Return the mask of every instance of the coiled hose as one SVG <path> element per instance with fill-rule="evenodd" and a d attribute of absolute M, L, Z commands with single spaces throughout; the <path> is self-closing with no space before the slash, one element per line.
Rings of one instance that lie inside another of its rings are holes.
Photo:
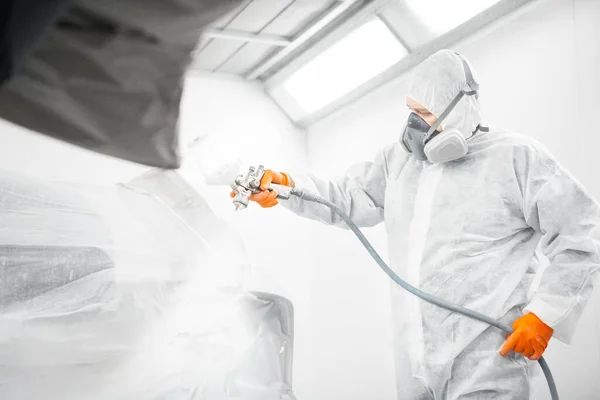
<path fill-rule="evenodd" d="M 398 276 L 385 262 L 380 256 L 357 226 L 353 222 L 341 209 L 331 202 L 317 195 L 302 190 L 297 188 L 292 188 L 288 193 L 306 201 L 317 203 L 328 207 L 344 221 L 360 241 L 380 267 L 392 280 L 404 289 L 425 301 L 443 308 L 486 323 L 499 329 L 509 334 L 514 330 L 509 326 L 504 324 L 499 321 L 477 312 L 451 303 L 445 300 L 420 290 L 412 286 Z M 555 382 L 549 367 L 544 358 L 542 356 L 538 361 L 542 369 L 548 384 L 552 400 L 558 400 L 559 397 Z"/>

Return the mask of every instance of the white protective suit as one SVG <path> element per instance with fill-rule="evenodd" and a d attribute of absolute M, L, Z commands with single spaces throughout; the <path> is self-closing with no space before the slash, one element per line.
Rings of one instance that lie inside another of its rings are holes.
<path fill-rule="evenodd" d="M 463 158 L 443 165 L 417 161 L 406 153 L 398 142 L 388 147 L 373 161 L 357 165 L 343 178 L 327 181 L 312 176 L 292 175 L 297 186 L 318 193 L 341 207 L 359 226 L 368 227 L 385 221 L 388 236 L 391 266 L 403 279 L 427 292 L 500 320 L 509 325 L 525 312 L 532 311 L 555 330 L 554 337 L 568 343 L 592 289 L 594 277 L 600 267 L 600 207 L 572 176 L 539 144 L 530 138 L 492 127 L 489 132 L 479 132 L 469 139 L 469 153 Z M 506 337 L 498 329 L 424 302 L 394 284 L 392 294 L 398 395 L 400 399 L 527 399 L 531 397 L 530 376 L 537 363 L 519 356 L 504 358 L 498 353 Z M 433 55 L 416 69 L 408 94 L 438 116 L 465 84 L 464 72 L 456 55 L 448 50 Z M 442 126 L 459 128 L 467 139 L 481 121 L 479 102 L 473 97 L 464 97 Z M 343 228 L 345 224 L 324 206 L 293 199 L 282 203 L 297 214 Z M 540 241 L 543 253 L 551 262 L 532 298 L 528 298 L 529 278 L 536 261 L 535 250 Z"/>

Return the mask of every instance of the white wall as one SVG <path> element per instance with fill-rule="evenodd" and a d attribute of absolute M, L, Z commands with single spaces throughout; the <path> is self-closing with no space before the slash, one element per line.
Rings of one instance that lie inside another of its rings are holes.
<path fill-rule="evenodd" d="M 555 156 L 600 200 L 600 159 L 596 156 L 600 145 L 596 117 L 600 108 L 600 27 L 600 3 L 596 0 L 545 0 L 537 3 L 519 14 L 460 45 L 456 48 L 469 58 L 482 79 L 482 99 L 488 123 L 513 129 L 533 136 L 548 146 Z M 313 318 L 328 328 L 315 334 L 313 345 L 315 351 L 327 353 L 315 367 L 317 371 L 313 399 L 343 398 L 348 399 L 394 399 L 388 295 L 385 279 L 352 238 L 344 232 L 335 232 L 315 225 L 315 236 L 320 235 L 313 245 L 319 254 L 335 253 L 342 256 L 339 261 L 330 260 L 319 265 L 322 281 L 313 283 L 313 301 L 320 306 L 313 311 Z M 326 175 L 342 173 L 351 163 L 372 158 L 378 149 L 398 138 L 407 113 L 405 105 L 405 85 L 402 77 L 311 127 L 309 131 L 309 166 L 313 171 Z M 547 352 L 547 358 L 556 378 L 563 399 L 596 399 L 600 386 L 600 290 L 597 290 L 585 313 L 573 345 L 568 348 L 555 340 Z M 378 247 L 385 251 L 382 227 L 369 232 Z M 336 273 L 345 273 L 345 280 L 336 288 L 328 287 Z M 538 384 L 542 400 L 548 397 L 544 381 Z"/>
<path fill-rule="evenodd" d="M 25 174 L 52 180 L 85 183 L 109 184 L 121 180 L 126 180 L 133 177 L 147 169 L 135 164 L 113 159 L 109 157 L 84 150 L 32 132 L 0 119 L 0 168 L 9 171 L 15 171 Z"/>

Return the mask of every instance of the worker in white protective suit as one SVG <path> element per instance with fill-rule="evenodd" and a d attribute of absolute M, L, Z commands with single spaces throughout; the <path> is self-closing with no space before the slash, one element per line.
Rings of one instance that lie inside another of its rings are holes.
<path fill-rule="evenodd" d="M 529 361 L 539 359 L 552 336 L 568 344 L 592 290 L 594 278 L 600 267 L 600 207 L 572 176 L 539 144 L 531 138 L 500 129 L 484 127 L 478 97 L 478 83 L 468 62 L 453 51 L 443 50 L 431 56 L 415 69 L 408 89 L 407 104 L 411 110 L 401 141 L 385 148 L 374 161 L 357 165 L 344 177 L 328 181 L 316 176 L 291 175 L 267 171 L 261 183 L 264 191 L 250 198 L 266 208 L 278 204 L 274 192 L 266 191 L 271 183 L 300 187 L 314 192 L 338 205 L 360 226 L 369 227 L 385 221 L 389 243 L 391 266 L 399 276 L 426 292 L 500 320 L 516 329 L 508 338 L 496 328 L 424 302 L 397 286 L 392 287 L 396 348 L 397 386 L 399 399 L 531 399 L 530 376 L 537 363 Z M 282 204 L 297 214 L 343 228 L 345 224 L 326 207 L 294 198 Z M 550 262 L 534 295 L 527 297 L 532 270 L 537 264 L 535 250 L 539 243 Z"/>

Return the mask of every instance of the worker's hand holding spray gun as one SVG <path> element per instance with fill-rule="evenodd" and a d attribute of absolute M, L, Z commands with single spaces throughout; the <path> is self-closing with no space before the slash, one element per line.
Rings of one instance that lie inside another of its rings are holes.
<path fill-rule="evenodd" d="M 245 209 L 248 205 L 248 201 L 253 201 L 265 208 L 269 208 L 278 204 L 277 198 L 290 198 L 290 190 L 295 186 L 293 181 L 287 174 L 268 170 L 264 170 L 264 166 L 250 167 L 247 174 L 238 175 L 232 187 L 231 197 L 237 210 Z"/>
<path fill-rule="evenodd" d="M 393 272 L 375 250 L 351 219 L 335 204 L 317 195 L 295 188 L 294 182 L 287 174 L 264 169 L 263 165 L 258 167 L 250 167 L 248 173 L 239 175 L 231 186 L 233 190 L 230 195 L 237 210 L 245 209 L 250 201 L 255 201 L 264 208 L 272 207 L 278 204 L 278 198 L 288 199 L 293 195 L 307 201 L 318 203 L 328 207 L 342 218 L 369 252 L 380 267 L 395 283 L 423 300 L 443 308 L 492 325 L 509 334 L 500 352 L 501 356 L 506 356 L 512 351 L 519 353 L 532 360 L 538 360 L 546 376 L 553 399 L 558 399 L 558 393 L 551 372 L 542 356 L 553 334 L 553 329 L 540 320 L 535 314 L 529 313 L 517 319 L 511 327 L 480 313 L 471 310 L 451 303 L 422 291 L 410 285 Z"/>

